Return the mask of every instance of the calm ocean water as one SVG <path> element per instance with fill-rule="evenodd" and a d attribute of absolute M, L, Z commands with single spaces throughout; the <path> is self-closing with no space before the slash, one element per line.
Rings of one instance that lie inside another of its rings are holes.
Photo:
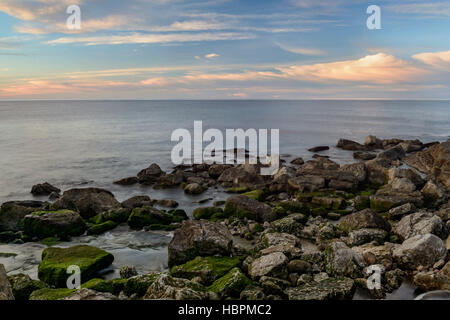
<path fill-rule="evenodd" d="M 113 180 L 134 175 L 141 169 L 156 161 L 165 170 L 171 170 L 170 152 L 174 144 L 170 140 L 172 130 L 179 128 L 193 129 L 193 120 L 202 120 L 204 129 L 213 128 L 224 130 L 228 128 L 280 128 L 280 152 L 308 158 L 312 155 L 306 149 L 318 145 L 334 146 L 340 137 L 361 141 L 370 134 L 385 138 L 395 137 L 412 139 L 418 138 L 425 142 L 446 140 L 450 134 L 450 101 L 54 101 L 10 102 L 2 101 L 0 107 L 0 201 L 31 199 L 30 190 L 33 184 L 48 181 L 64 190 L 76 186 L 98 186 L 110 189 L 120 201 L 132 195 L 146 193 L 156 198 L 176 198 L 182 202 L 192 203 L 192 199 L 177 191 L 163 192 L 137 186 L 126 188 L 112 185 Z M 332 148 L 327 154 L 337 161 L 346 162 L 351 161 L 352 153 Z"/>

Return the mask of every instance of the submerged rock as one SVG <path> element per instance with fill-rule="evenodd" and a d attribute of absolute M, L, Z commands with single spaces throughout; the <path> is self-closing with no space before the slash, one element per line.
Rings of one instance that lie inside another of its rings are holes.
<path fill-rule="evenodd" d="M 128 178 L 124 178 L 117 181 L 114 181 L 113 184 L 115 184 L 124 186 L 128 186 L 133 185 L 138 183 L 139 181 L 137 177 L 126 177 Z"/>
<path fill-rule="evenodd" d="M 174 231 L 174 235 L 168 247 L 168 260 L 169 266 L 180 265 L 198 256 L 212 256 L 216 255 L 229 256 L 231 253 L 233 239 L 227 227 L 220 223 L 203 220 L 194 221 L 192 220 L 183 221 L 182 227 Z"/>
<path fill-rule="evenodd" d="M 147 168 L 140 171 L 137 176 L 140 184 L 152 184 L 156 182 L 159 177 L 163 175 L 163 172 L 159 166 L 155 163 L 153 163 Z"/>
<path fill-rule="evenodd" d="M 81 279 L 83 283 L 95 277 L 96 273 L 110 265 L 114 259 L 113 255 L 105 251 L 92 246 L 82 245 L 78 245 L 67 248 L 62 248 L 50 247 L 45 249 L 42 253 L 42 261 L 39 265 L 38 270 L 38 275 L 39 279 L 50 285 L 62 288 L 62 287 L 66 287 L 67 278 L 70 276 L 67 272 L 68 267 L 74 265 L 79 267 L 81 272 Z"/>

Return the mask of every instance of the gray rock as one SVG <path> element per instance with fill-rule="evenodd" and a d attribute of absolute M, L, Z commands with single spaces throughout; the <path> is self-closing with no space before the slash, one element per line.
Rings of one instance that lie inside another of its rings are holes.
<path fill-rule="evenodd" d="M 423 235 L 429 233 L 436 235 L 442 239 L 446 239 L 448 235 L 448 231 L 445 224 L 438 216 L 428 212 L 419 212 L 405 216 L 394 226 L 393 231 L 396 234 L 403 240 L 410 238 L 417 235 Z"/>
<path fill-rule="evenodd" d="M 254 279 L 258 279 L 263 276 L 276 277 L 276 278 L 285 279 L 287 278 L 287 267 L 288 259 L 283 253 L 279 252 L 275 252 L 262 256 L 256 259 L 250 264 L 248 272 L 250 276 Z"/>
<path fill-rule="evenodd" d="M 126 200 L 121 203 L 121 205 L 123 208 L 130 209 L 139 208 L 145 206 L 151 206 L 153 202 L 152 201 L 148 196 L 143 195 L 141 196 L 135 196 Z"/>
<path fill-rule="evenodd" d="M 61 300 L 117 300 L 117 297 L 113 295 L 110 293 L 104 292 L 100 292 L 85 288 L 82 288 L 71 295 Z"/>
<path fill-rule="evenodd" d="M 43 202 L 39 201 L 12 201 L 3 203 L 0 209 L 0 231 L 20 231 L 22 228 L 22 221 L 25 216 L 35 211 L 43 210 L 48 203 Z"/>
<path fill-rule="evenodd" d="M 167 299 L 180 300 L 204 300 L 206 297 L 205 290 L 203 286 L 195 282 L 185 279 L 172 277 L 166 274 L 162 274 L 151 284 L 146 293 L 143 300 Z"/>
<path fill-rule="evenodd" d="M 346 278 L 329 278 L 319 282 L 308 282 L 305 284 L 298 287 L 290 288 L 286 290 L 289 300 L 320 300 L 318 301 L 327 300 L 343 300 L 352 298 L 356 288 L 354 281 L 350 279 Z"/>
<path fill-rule="evenodd" d="M 34 185 L 31 190 L 31 193 L 36 196 L 45 195 L 49 195 L 54 192 L 58 194 L 62 191 L 60 189 L 53 186 L 47 182 L 44 182 L 46 183 Z"/>
<path fill-rule="evenodd" d="M 3 264 L 0 264 L 0 300 L 15 300 L 10 283 L 8 280 L 5 268 Z"/>
<path fill-rule="evenodd" d="M 272 211 L 272 208 L 268 205 L 243 195 L 236 195 L 228 198 L 226 202 L 224 211 L 226 214 L 235 215 L 241 218 L 246 218 L 260 222 L 272 221 L 276 219 L 276 213 Z"/>
<path fill-rule="evenodd" d="M 365 209 L 355 213 L 345 216 L 340 220 L 339 224 L 339 228 L 348 232 L 359 229 L 368 228 L 374 228 L 381 229 L 386 231 L 390 231 L 391 227 L 389 223 L 385 220 L 377 213 L 371 209 Z"/>
<path fill-rule="evenodd" d="M 359 253 L 347 247 L 343 242 L 338 241 L 332 243 L 325 251 L 325 264 L 327 273 L 334 276 L 347 276 L 351 278 L 356 278 L 361 276 L 361 271 L 365 266 L 365 262 L 363 256 Z"/>
<path fill-rule="evenodd" d="M 362 228 L 364 229 L 355 230 L 351 232 L 350 232 L 347 244 L 350 246 L 357 246 L 374 241 L 378 243 L 382 243 L 386 239 L 388 234 L 385 230 L 377 229 L 372 229 Z"/>
<path fill-rule="evenodd" d="M 160 176 L 163 175 L 163 172 L 159 166 L 155 163 L 153 163 L 147 168 L 140 171 L 137 176 L 139 180 L 139 183 L 144 184 L 151 184 L 155 183 Z"/>
<path fill-rule="evenodd" d="M 206 189 L 205 187 L 198 183 L 188 183 L 184 188 L 185 193 L 195 195 L 203 193 Z"/>
<path fill-rule="evenodd" d="M 417 209 L 416 208 L 413 203 L 406 203 L 406 204 L 393 208 L 388 211 L 388 214 L 391 219 L 396 219 L 400 218 L 405 215 L 413 212 Z"/>

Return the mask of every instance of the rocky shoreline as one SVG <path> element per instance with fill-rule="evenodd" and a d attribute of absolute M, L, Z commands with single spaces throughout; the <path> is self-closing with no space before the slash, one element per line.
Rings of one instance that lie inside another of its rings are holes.
<path fill-rule="evenodd" d="M 149 185 L 156 189 L 181 188 L 189 195 L 200 195 L 210 188 L 222 189 L 229 194 L 227 200 L 205 199 L 214 203 L 210 206 L 199 206 L 189 215 L 172 199 L 153 199 L 145 195 L 133 197 L 120 203 L 110 191 L 97 188 L 71 189 L 64 192 L 48 183 L 33 186 L 31 192 L 36 195 L 49 197 L 49 201 L 16 201 L 3 203 L 0 210 L 0 242 L 7 243 L 41 242 L 49 245 L 43 252 L 38 271 L 39 281 L 24 274 L 8 275 L 0 264 L 0 300 L 60 300 L 172 299 L 311 300 L 352 299 L 357 288 L 380 300 L 409 279 L 423 292 L 450 290 L 450 141 L 425 144 L 418 140 L 384 139 L 368 136 L 363 144 L 341 138 L 335 146 L 353 153 L 356 163 L 341 165 L 319 154 L 329 146 L 311 147 L 310 152 L 317 152 L 309 162 L 297 157 L 288 163 L 281 157 L 282 166 L 274 176 L 260 176 L 261 164 L 227 165 L 223 164 L 179 166 L 167 174 L 155 163 L 134 176 L 118 180 L 115 184 L 126 186 L 137 184 Z M 168 247 L 168 272 L 157 271 L 139 275 L 133 266 L 121 268 L 121 278 L 105 281 L 98 274 L 114 262 L 114 256 L 103 250 L 86 245 L 58 248 L 57 243 L 81 235 L 99 235 L 125 223 L 132 229 L 173 231 L 173 237 Z M 72 265 L 80 266 L 82 283 L 80 290 L 66 289 L 67 268 Z M 376 268 L 382 282 L 380 288 L 368 288 L 368 279 Z M 242 245 L 236 238 L 243 238 L 248 245 Z"/>

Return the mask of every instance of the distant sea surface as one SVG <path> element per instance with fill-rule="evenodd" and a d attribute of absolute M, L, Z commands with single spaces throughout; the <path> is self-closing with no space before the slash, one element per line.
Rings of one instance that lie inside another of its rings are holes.
<path fill-rule="evenodd" d="M 112 181 L 133 175 L 155 161 L 165 170 L 170 170 L 173 166 L 170 160 L 170 152 L 175 143 L 170 141 L 172 131 L 178 128 L 186 128 L 192 132 L 194 120 L 202 120 L 204 129 L 213 128 L 224 130 L 228 128 L 280 129 L 280 152 L 309 159 L 312 155 L 307 149 L 319 145 L 328 145 L 332 148 L 324 154 L 341 163 L 352 161 L 352 153 L 334 148 L 339 138 L 345 138 L 363 142 L 366 135 L 375 135 L 381 138 L 419 139 L 425 142 L 447 140 L 450 135 L 450 101 L 266 101 L 54 101 L 0 102 L 0 201 L 32 199 L 30 192 L 32 185 L 46 181 L 64 190 L 74 187 L 94 186 L 108 188 L 121 201 L 132 195 L 145 193 L 162 199 L 164 192 L 146 188 L 113 186 Z M 174 197 L 187 203 L 193 202 L 178 192 Z"/>

